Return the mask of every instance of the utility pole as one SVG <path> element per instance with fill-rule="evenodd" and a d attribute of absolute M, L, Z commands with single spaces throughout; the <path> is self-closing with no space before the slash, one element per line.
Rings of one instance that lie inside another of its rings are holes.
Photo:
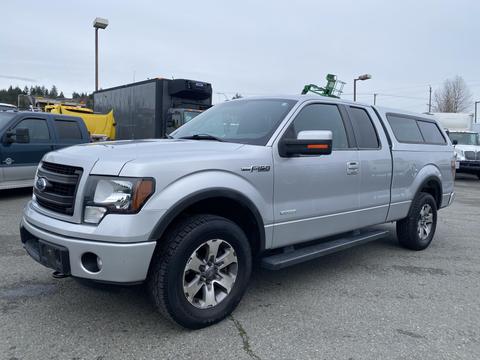
<path fill-rule="evenodd" d="M 429 86 L 429 105 L 428 103 L 429 108 L 428 112 L 431 113 L 431 108 L 432 92 L 432 88 L 430 84 Z"/>
<path fill-rule="evenodd" d="M 376 105 L 376 100 L 378 93 L 375 93 L 373 94 L 374 98 L 374 105 Z"/>

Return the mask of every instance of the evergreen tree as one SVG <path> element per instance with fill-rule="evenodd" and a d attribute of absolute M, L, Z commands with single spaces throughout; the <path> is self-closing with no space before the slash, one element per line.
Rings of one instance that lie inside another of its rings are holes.
<path fill-rule="evenodd" d="M 48 94 L 49 97 L 53 98 L 57 98 L 58 96 L 58 91 L 55 85 L 53 85 L 49 93 Z"/>

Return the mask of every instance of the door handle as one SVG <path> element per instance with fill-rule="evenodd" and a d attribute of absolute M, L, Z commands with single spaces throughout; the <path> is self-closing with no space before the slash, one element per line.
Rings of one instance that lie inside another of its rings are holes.
<path fill-rule="evenodd" d="M 356 161 L 351 161 L 346 163 L 346 169 L 347 175 L 354 175 L 358 174 L 359 170 L 359 163 Z"/>

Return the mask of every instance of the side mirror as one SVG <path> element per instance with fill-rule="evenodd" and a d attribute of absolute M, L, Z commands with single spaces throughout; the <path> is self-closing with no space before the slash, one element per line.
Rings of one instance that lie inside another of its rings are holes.
<path fill-rule="evenodd" d="M 30 143 L 29 130 L 28 128 L 18 128 L 14 131 L 8 131 L 6 134 L 5 139 L 6 143 Z"/>
<path fill-rule="evenodd" d="M 457 141 L 456 139 L 452 141 L 452 143 L 454 146 L 458 144 L 458 139 Z"/>
<path fill-rule="evenodd" d="M 302 155 L 327 155 L 331 154 L 332 148 L 332 132 L 329 130 L 322 130 L 320 131 L 303 131 L 299 132 L 296 139 L 282 139 L 279 145 L 279 153 L 281 157 L 290 157 Z"/>

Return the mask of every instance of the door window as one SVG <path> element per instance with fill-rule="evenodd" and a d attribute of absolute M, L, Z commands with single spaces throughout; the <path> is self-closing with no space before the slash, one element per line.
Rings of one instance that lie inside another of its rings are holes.
<path fill-rule="evenodd" d="M 377 134 L 374 126 L 370 117 L 365 109 L 356 107 L 350 107 L 350 115 L 355 136 L 358 148 L 363 149 L 375 149 L 379 148 L 379 142 Z"/>
<path fill-rule="evenodd" d="M 23 119 L 11 130 L 15 130 L 21 128 L 25 128 L 29 130 L 30 142 L 48 142 L 50 139 L 50 135 L 47 124 L 46 120 L 40 119 Z"/>
<path fill-rule="evenodd" d="M 55 120 L 55 127 L 60 140 L 80 140 L 82 139 L 82 135 L 80 129 L 76 121 Z"/>
<path fill-rule="evenodd" d="M 332 131 L 332 149 L 344 149 L 349 148 L 345 127 L 339 110 L 336 105 L 324 104 L 311 104 L 303 108 L 297 116 L 287 131 L 286 137 L 292 138 L 296 138 L 300 131 L 317 130 L 328 130 Z"/>

